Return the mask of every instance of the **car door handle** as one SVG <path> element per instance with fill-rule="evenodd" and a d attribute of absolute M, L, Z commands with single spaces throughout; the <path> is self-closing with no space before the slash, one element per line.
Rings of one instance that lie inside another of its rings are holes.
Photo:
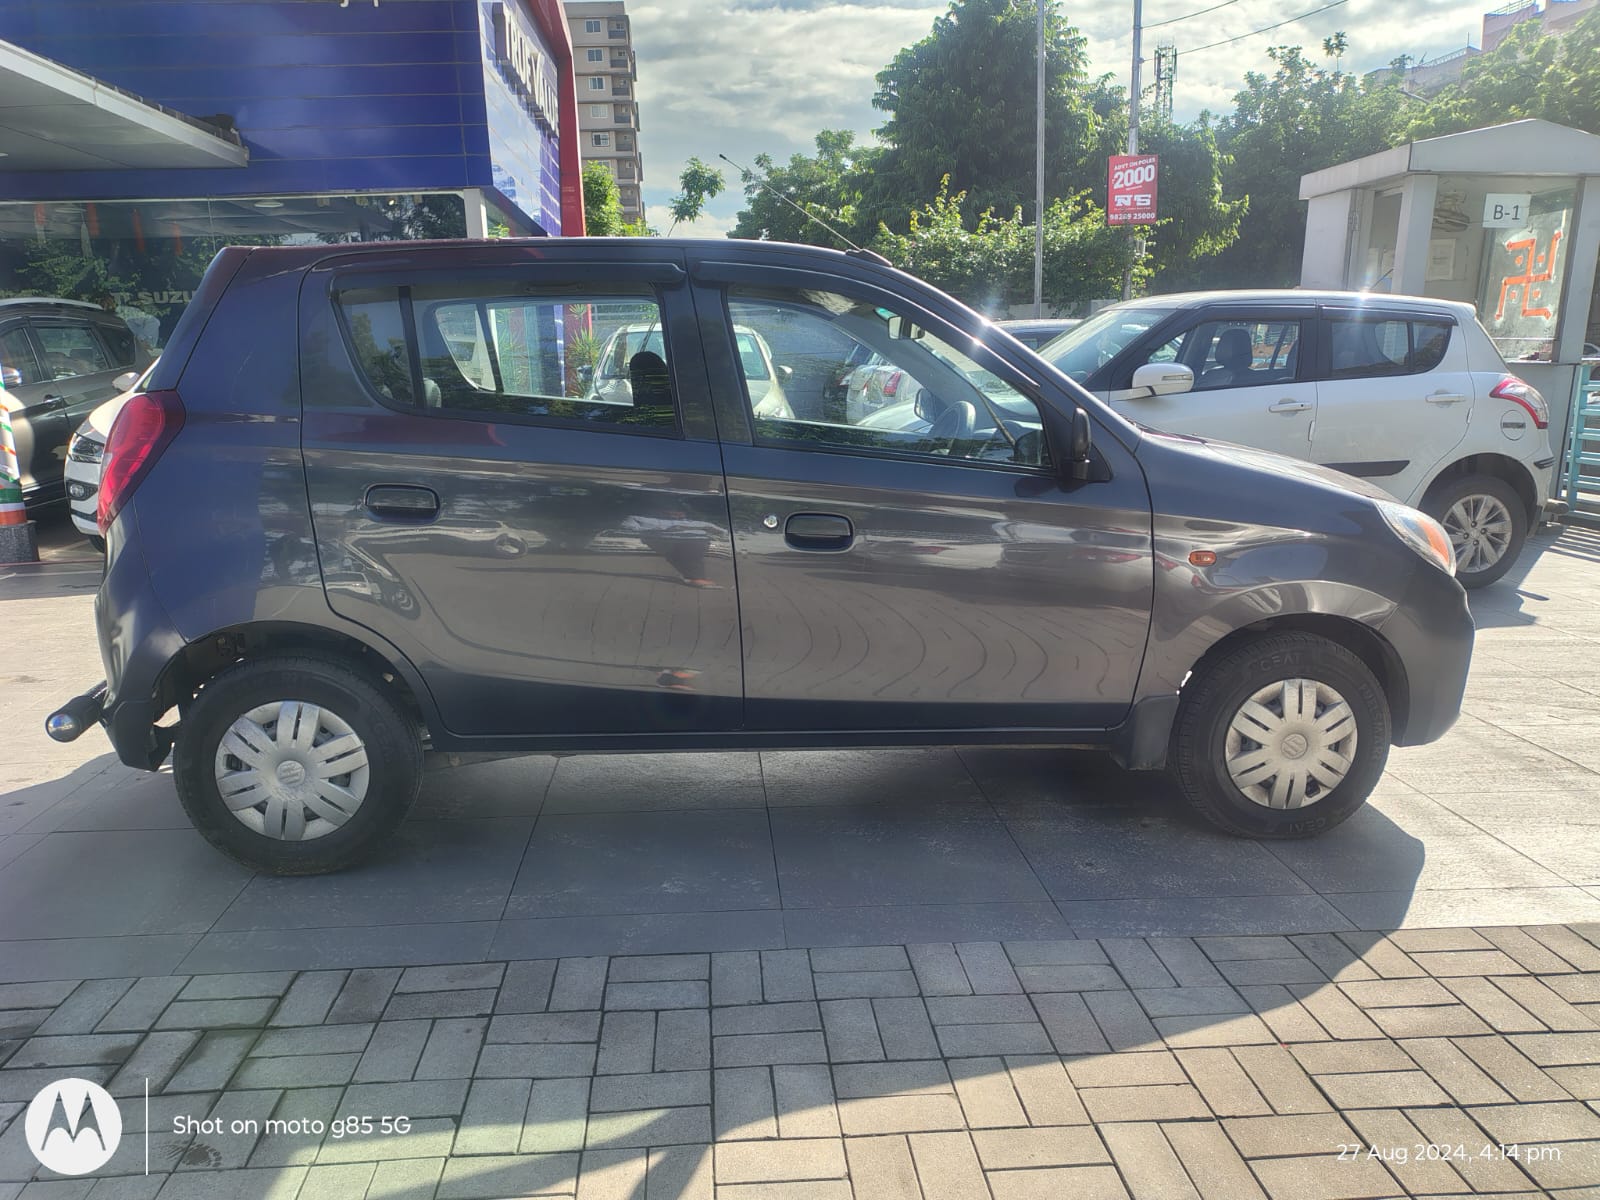
<path fill-rule="evenodd" d="M 43 413 L 55 412 L 68 407 L 68 402 L 64 395 L 57 394 L 47 394 L 42 397 L 36 411 Z"/>
<path fill-rule="evenodd" d="M 1282 400 L 1269 406 L 1267 411 L 1275 413 L 1295 413 L 1310 410 L 1313 406 L 1311 402 L 1292 400 Z"/>
<path fill-rule="evenodd" d="M 417 485 L 374 485 L 367 489 L 364 499 L 364 506 L 373 516 L 406 518 L 414 520 L 424 520 L 433 518 L 438 514 L 440 507 L 439 497 L 432 489 Z"/>
<path fill-rule="evenodd" d="M 1427 402 L 1434 404 L 1447 405 L 1461 402 L 1465 400 L 1466 396 L 1460 393 L 1451 393 L 1443 391 L 1431 393 L 1426 398 Z"/>
<path fill-rule="evenodd" d="M 792 548 L 811 551 L 840 551 L 848 548 L 853 540 L 853 526 L 847 518 L 835 515 L 802 513 L 791 515 L 785 523 L 785 540 Z"/>

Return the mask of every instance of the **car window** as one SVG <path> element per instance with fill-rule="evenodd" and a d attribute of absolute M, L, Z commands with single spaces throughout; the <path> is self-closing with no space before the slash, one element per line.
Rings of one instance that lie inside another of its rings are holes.
<path fill-rule="evenodd" d="M 648 294 L 559 289 L 532 293 L 516 284 L 501 288 L 431 285 L 404 288 L 354 289 L 339 293 L 338 300 L 351 350 L 369 382 L 382 398 L 400 405 L 462 416 L 505 417 L 670 431 L 677 428 L 675 397 L 659 307 Z M 409 303 L 412 333 L 408 335 L 406 309 Z"/>
<path fill-rule="evenodd" d="M 1452 327 L 1450 323 L 1442 321 L 1412 321 L 1411 328 L 1413 346 L 1411 368 L 1413 372 L 1420 373 L 1436 369 L 1443 360 L 1449 345 Z"/>
<path fill-rule="evenodd" d="M 1201 322 L 1182 343 L 1181 358 L 1195 373 L 1195 391 L 1279 384 L 1297 380 L 1302 322 L 1294 320 L 1219 320 Z"/>
<path fill-rule="evenodd" d="M 1331 379 L 1351 379 L 1393 376 L 1421 373 L 1437 368 L 1446 356 L 1454 323 L 1445 320 L 1335 316 L 1329 317 L 1330 375 Z"/>
<path fill-rule="evenodd" d="M 99 331 L 116 365 L 126 367 L 134 364 L 136 357 L 136 343 L 133 333 L 124 325 L 100 325 Z"/>
<path fill-rule="evenodd" d="M 113 365 L 104 347 L 88 324 L 65 323 L 44 323 L 35 321 L 32 327 L 43 357 L 42 367 L 46 380 L 63 380 L 110 370 Z"/>
<path fill-rule="evenodd" d="M 0 367 L 16 370 L 21 378 L 10 381 L 6 386 L 19 386 L 43 382 L 45 378 L 37 362 L 25 328 L 18 324 L 0 333 Z"/>
<path fill-rule="evenodd" d="M 1041 357 L 1078 382 L 1084 382 L 1100 368 L 1162 320 L 1171 315 L 1172 310 L 1116 306 L 1103 310 L 1042 346 L 1038 352 Z"/>
<path fill-rule="evenodd" d="M 742 350 L 739 359 L 756 441 L 824 450 L 888 454 L 1033 467 L 1047 466 L 1042 417 L 1036 403 L 950 343 L 892 310 L 830 292 L 735 289 L 730 292 L 728 305 L 737 337 L 743 330 L 764 347 L 775 369 L 768 378 L 749 369 Z"/>

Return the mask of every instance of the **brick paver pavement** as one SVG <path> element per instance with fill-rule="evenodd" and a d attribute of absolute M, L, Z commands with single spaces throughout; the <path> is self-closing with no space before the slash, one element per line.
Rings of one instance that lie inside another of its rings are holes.
<path fill-rule="evenodd" d="M 0 1198 L 103 1200 L 575 1197 L 579 1200 L 1011 1200 L 1118 1197 L 1230 1200 L 1469 1196 L 1600 1197 L 1600 924 L 1327 934 L 935 944 L 0 984 Z M 44 1084 L 71 1075 L 99 1082 L 119 1099 L 126 1130 L 116 1154 L 97 1176 L 64 1181 L 38 1166 L 26 1143 L 23 1109 Z"/>

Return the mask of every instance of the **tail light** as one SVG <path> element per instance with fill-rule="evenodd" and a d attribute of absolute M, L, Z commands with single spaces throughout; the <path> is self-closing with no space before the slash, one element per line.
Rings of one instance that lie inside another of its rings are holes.
<path fill-rule="evenodd" d="M 1548 428 L 1549 411 L 1547 403 L 1539 391 L 1523 380 L 1514 376 L 1506 376 L 1489 392 L 1492 397 L 1517 404 L 1527 411 L 1538 429 Z"/>
<path fill-rule="evenodd" d="M 896 370 L 889 375 L 885 382 L 882 390 L 884 395 L 892 397 L 897 393 L 903 374 L 901 371 Z"/>
<path fill-rule="evenodd" d="M 123 405 L 112 426 L 104 453 L 96 519 L 102 535 L 106 533 L 123 507 L 157 460 L 183 427 L 186 414 L 176 391 L 154 391 L 134 395 Z"/>

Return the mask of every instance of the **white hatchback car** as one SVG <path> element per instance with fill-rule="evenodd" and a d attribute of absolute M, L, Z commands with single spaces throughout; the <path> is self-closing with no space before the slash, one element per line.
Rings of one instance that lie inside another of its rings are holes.
<path fill-rule="evenodd" d="M 1511 373 L 1469 304 L 1419 297 L 1340 292 L 1193 292 L 1112 305 L 1039 349 L 1038 354 L 1130 418 L 1151 427 L 1268 449 L 1358 475 L 1443 522 L 1456 548 L 1459 580 L 1470 589 L 1496 581 L 1511 567 L 1529 531 L 1556 503 L 1547 499 L 1556 455 L 1549 441 L 1547 404 L 1535 389 Z"/>

